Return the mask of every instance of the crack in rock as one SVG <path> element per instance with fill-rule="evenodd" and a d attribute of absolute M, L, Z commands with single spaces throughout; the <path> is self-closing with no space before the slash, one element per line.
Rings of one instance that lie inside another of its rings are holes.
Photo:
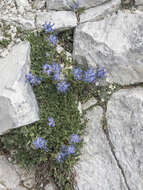
<path fill-rule="evenodd" d="M 106 130 L 103 125 L 103 130 L 105 134 L 107 140 L 109 144 L 111 151 L 116 162 L 118 167 L 120 170 L 123 177 L 125 183 L 128 190 L 131 190 L 128 184 L 124 171 L 121 165 L 120 164 L 119 160 L 118 160 L 114 151 L 114 145 L 113 145 L 109 136 L 108 128 L 107 124 L 106 113 L 106 108 L 104 108 L 103 118 L 104 122 L 105 127 L 106 125 Z"/>

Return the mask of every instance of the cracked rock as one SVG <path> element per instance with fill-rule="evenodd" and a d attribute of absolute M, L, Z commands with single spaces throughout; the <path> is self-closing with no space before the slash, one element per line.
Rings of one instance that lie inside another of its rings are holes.
<path fill-rule="evenodd" d="M 117 92 L 112 95 L 110 101 L 108 102 L 107 109 L 107 124 L 109 131 L 110 140 L 114 147 L 114 151 L 117 158 L 125 174 L 126 180 L 130 189 L 131 190 L 142 190 L 143 188 L 143 150 L 143 95 L 143 88 L 139 87 L 135 88 L 129 89 L 124 89 Z"/>
<path fill-rule="evenodd" d="M 54 23 L 53 29 L 60 31 L 66 30 L 76 27 L 77 23 L 77 21 L 75 13 L 74 13 L 70 11 L 51 11 L 49 12 L 41 12 L 37 13 L 37 15 L 36 24 L 38 29 L 42 29 L 43 28 L 42 26 L 45 22 L 47 23 L 52 22 L 50 23 Z"/>
<path fill-rule="evenodd" d="M 0 182 L 1 186 L 5 187 L 6 189 L 2 188 L 5 190 L 8 189 L 6 188 L 14 190 L 14 188 L 15 188 L 19 185 L 20 181 L 20 177 L 19 176 L 16 172 L 13 165 L 12 165 L 8 162 L 4 156 L 0 156 Z"/>
<path fill-rule="evenodd" d="M 111 147 L 110 147 L 105 134 L 102 128 L 101 119 L 102 121 L 103 111 L 101 107 L 94 107 L 92 110 L 88 111 L 86 116 L 89 121 L 88 120 L 86 134 L 84 140 L 85 145 L 84 146 L 82 150 L 82 154 L 80 160 L 76 166 L 76 168 L 75 166 L 77 178 L 76 176 L 77 185 L 77 189 L 80 190 L 128 190 L 124 181 L 124 179 L 120 170 L 117 165 L 116 161 L 111 151 Z"/>
<path fill-rule="evenodd" d="M 83 24 L 78 25 L 75 32 L 74 39 L 74 45 L 73 56 L 76 61 L 80 64 L 87 64 L 92 67 L 96 69 L 97 63 L 100 67 L 104 67 L 107 72 L 107 76 L 110 82 L 112 82 L 124 85 L 127 84 L 131 84 L 139 82 L 143 82 L 143 69 L 142 65 L 143 59 L 143 13 L 140 11 L 135 11 L 133 14 L 129 11 L 126 10 L 122 11 L 118 11 L 118 14 L 113 14 L 112 16 L 108 16 L 102 20 L 94 22 L 87 22 Z M 88 48 L 86 47 L 88 43 Z"/>
<path fill-rule="evenodd" d="M 36 100 L 31 87 L 29 83 L 27 82 L 26 81 L 25 76 L 28 72 L 29 74 L 30 66 L 30 44 L 27 42 L 22 42 L 14 47 L 8 56 L 0 59 L 0 68 L 1 72 L 0 79 L 0 129 L 0 135 L 1 135 L 6 132 L 10 129 L 15 128 L 29 124 L 39 120 L 38 107 Z"/>
<path fill-rule="evenodd" d="M 85 10 L 80 16 L 80 23 L 89 22 L 89 21 L 91 22 L 103 19 L 106 15 L 111 14 L 117 10 L 119 9 L 121 1 L 119 0 L 112 0 L 108 2 L 99 6 Z"/>
<path fill-rule="evenodd" d="M 47 0 L 47 9 L 50 10 L 65 10 L 71 8 L 67 5 L 73 1 L 74 0 L 57 0 L 59 1 L 55 0 Z M 77 0 L 77 1 L 75 0 L 75 2 L 79 2 L 79 7 L 81 8 L 85 8 L 85 9 L 97 6 L 102 4 L 110 0 Z"/>
<path fill-rule="evenodd" d="M 89 108 L 97 103 L 97 100 L 93 97 L 89 99 L 86 103 L 82 104 L 82 110 L 85 110 Z"/>

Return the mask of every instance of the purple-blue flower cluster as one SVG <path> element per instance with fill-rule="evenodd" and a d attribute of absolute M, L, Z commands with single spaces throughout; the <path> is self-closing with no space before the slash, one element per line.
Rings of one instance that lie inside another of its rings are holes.
<path fill-rule="evenodd" d="M 79 80 L 80 82 L 80 80 L 86 82 L 91 83 L 95 81 L 96 79 L 105 77 L 106 72 L 105 72 L 104 68 L 100 69 L 98 67 L 97 72 L 94 72 L 93 69 L 89 68 L 88 69 L 87 71 L 84 71 L 80 68 L 75 68 L 73 71 L 73 75 L 75 80 Z"/>
<path fill-rule="evenodd" d="M 52 43 L 54 45 L 58 44 L 57 43 L 57 39 L 56 35 L 52 34 L 49 36 L 49 40 L 51 44 Z"/>
<path fill-rule="evenodd" d="M 42 66 L 43 72 L 43 73 L 47 73 L 49 75 L 53 75 L 53 79 L 59 81 L 61 78 L 61 68 L 60 64 L 56 64 L 54 61 L 52 64 L 48 64 L 48 62 Z"/>
<path fill-rule="evenodd" d="M 75 12 L 79 7 L 79 1 L 77 0 L 66 0 L 68 6 Z"/>
<path fill-rule="evenodd" d="M 50 22 L 48 23 L 43 24 L 44 29 L 46 33 L 53 32 L 54 32 L 53 28 L 51 28 L 55 25 L 50 23 L 52 22 Z"/>
<path fill-rule="evenodd" d="M 48 142 L 44 139 L 40 137 L 37 137 L 33 143 L 31 144 L 33 144 L 35 149 L 45 149 L 43 150 L 48 151 L 48 149 L 46 145 L 46 142 Z"/>
<path fill-rule="evenodd" d="M 58 162 L 63 162 L 63 160 L 66 160 L 68 156 L 72 155 L 70 154 L 75 154 L 76 150 L 75 146 L 73 145 L 63 145 L 62 147 L 62 151 L 58 154 L 57 159 Z"/>
<path fill-rule="evenodd" d="M 30 82 L 32 85 L 32 86 L 39 85 L 40 85 L 42 78 L 38 78 L 37 76 L 32 75 L 32 72 L 30 72 L 30 73 L 26 75 L 26 80 Z"/>
<path fill-rule="evenodd" d="M 69 143 L 73 143 L 69 145 L 62 145 L 62 151 L 58 154 L 57 161 L 61 163 L 62 162 L 71 155 L 75 154 L 76 153 L 76 149 L 75 144 L 80 142 L 80 138 L 79 135 L 75 134 L 72 134 L 69 139 Z"/>
<path fill-rule="evenodd" d="M 79 143 L 80 142 L 80 138 L 79 135 L 75 134 L 72 134 L 70 137 L 70 142 L 75 143 Z"/>
<path fill-rule="evenodd" d="M 49 117 L 48 120 L 49 121 L 48 125 L 54 127 L 55 127 L 55 122 L 53 117 Z"/>
<path fill-rule="evenodd" d="M 67 91 L 70 85 L 70 84 L 65 81 L 60 81 L 62 82 L 57 83 L 56 87 L 59 92 L 64 93 Z"/>
<path fill-rule="evenodd" d="M 48 75 L 52 75 L 54 80 L 58 81 L 57 85 L 56 86 L 57 90 L 62 93 L 65 93 L 68 89 L 70 85 L 70 84 L 65 81 L 66 80 L 62 81 L 61 82 L 61 78 L 62 70 L 60 64 L 56 64 L 54 61 L 52 64 L 48 64 L 48 62 L 42 66 L 43 72 L 43 73 L 47 73 Z"/>

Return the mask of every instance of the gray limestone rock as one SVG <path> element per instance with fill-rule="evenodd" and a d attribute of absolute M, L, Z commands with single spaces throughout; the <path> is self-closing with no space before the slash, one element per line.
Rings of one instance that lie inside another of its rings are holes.
<path fill-rule="evenodd" d="M 29 8 L 30 8 L 30 4 L 29 4 L 28 0 L 15 0 L 15 2 L 18 8 L 20 7 Z"/>
<path fill-rule="evenodd" d="M 73 5 L 73 2 L 79 2 L 79 7 L 81 8 L 85 8 L 85 9 L 97 6 L 102 4 L 110 0 L 57 0 L 59 1 L 55 0 L 47 0 L 47 9 L 50 10 L 65 10 L 70 8 L 69 5 L 71 2 Z"/>
<path fill-rule="evenodd" d="M 124 172 L 130 190 L 142 190 L 143 188 L 143 132 L 143 88 L 139 87 L 138 88 L 128 89 L 124 89 L 117 92 L 112 95 L 110 101 L 108 102 L 107 109 L 107 124 L 109 131 L 109 136 L 112 143 L 114 147 L 114 151 L 119 162 Z"/>
<path fill-rule="evenodd" d="M 142 65 L 143 59 L 143 13 L 139 11 L 132 12 L 125 10 L 123 11 L 119 11 L 118 14 L 114 14 L 111 16 L 107 16 L 102 20 L 94 22 L 88 22 L 77 26 L 74 37 L 74 43 L 73 58 L 80 64 L 87 64 L 95 68 L 97 64 L 101 67 L 104 67 L 107 72 L 107 77 L 108 75 L 109 82 L 113 82 L 118 83 L 123 85 L 127 84 L 131 84 L 139 82 L 143 82 L 143 69 Z M 86 47 L 88 43 L 88 48 Z"/>
<path fill-rule="evenodd" d="M 85 110 L 89 108 L 97 103 L 97 100 L 93 97 L 89 99 L 86 103 L 82 104 L 81 108 L 82 106 L 82 110 Z"/>
<path fill-rule="evenodd" d="M 0 156 L 0 182 L 1 186 L 0 187 L 3 187 L 2 190 L 10 189 L 14 190 L 14 188 L 15 188 L 19 185 L 20 181 L 20 177 L 19 176 L 16 172 L 14 168 L 14 166 L 13 166 L 8 162 L 4 156 Z"/>
<path fill-rule="evenodd" d="M 0 129 L 0 135 L 1 135 L 6 132 L 10 129 L 15 128 L 29 124 L 39 120 L 38 110 L 38 106 L 30 84 L 26 82 L 25 75 L 29 73 L 30 67 L 30 44 L 27 42 L 22 42 L 14 47 L 8 56 L 0 59 L 0 68 L 1 72 L 0 79 Z"/>
<path fill-rule="evenodd" d="M 42 25 L 46 23 L 44 22 L 48 23 L 50 22 L 56 24 L 53 26 L 53 30 L 54 29 L 58 31 L 61 31 L 76 27 L 77 23 L 77 19 L 75 13 L 74 13 L 70 11 L 52 11 L 48 12 L 41 12 L 37 13 L 36 25 L 38 29 L 42 29 L 43 28 Z"/>
<path fill-rule="evenodd" d="M 80 23 L 88 22 L 89 21 L 91 22 L 103 19 L 106 15 L 111 14 L 117 10 L 119 9 L 121 1 L 119 0 L 112 0 L 108 2 L 99 6 L 85 10 L 80 16 Z"/>
<path fill-rule="evenodd" d="M 135 5 L 139 6 L 143 6 L 143 1 L 141 0 L 135 0 Z"/>
<path fill-rule="evenodd" d="M 96 107 L 89 111 L 88 111 L 86 116 L 88 120 L 87 129 L 84 140 L 85 144 L 82 150 L 82 154 L 80 160 L 76 166 L 76 168 L 75 166 L 77 178 L 76 176 L 77 185 L 77 189 L 80 190 L 128 190 L 125 184 L 124 179 L 119 168 L 118 167 L 116 161 L 113 156 L 108 142 L 106 136 L 103 131 L 101 123 L 103 111 L 101 107 Z"/>

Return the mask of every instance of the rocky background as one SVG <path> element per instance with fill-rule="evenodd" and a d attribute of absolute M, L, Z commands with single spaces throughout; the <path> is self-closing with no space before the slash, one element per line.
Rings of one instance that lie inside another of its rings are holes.
<path fill-rule="evenodd" d="M 143 0 L 79 0 L 79 7 L 84 8 L 84 12 L 80 14 L 74 12 L 68 5 L 66 0 L 0 0 L 0 42 L 3 43 L 0 47 L 0 68 L 1 72 L 0 79 L 0 136 L 9 129 L 19 127 L 36 121 L 39 119 L 37 102 L 29 84 L 25 84 L 24 76 L 29 72 L 30 66 L 30 47 L 28 42 L 22 42 L 18 37 L 19 28 L 26 30 L 40 30 L 44 22 L 50 22 L 55 23 L 54 29 L 58 31 L 63 31 L 74 27 L 74 40 L 73 59 L 80 64 L 87 64 L 95 68 L 98 64 L 104 67 L 107 72 L 106 82 L 110 82 L 109 90 L 110 97 L 108 101 L 102 99 L 104 107 L 100 107 L 97 100 L 93 98 L 80 108 L 87 111 L 86 116 L 88 120 L 87 129 L 85 139 L 85 145 L 82 151 L 81 159 L 75 167 L 77 175 L 77 189 L 82 190 L 143 190 Z M 1 154 L 0 159 L 0 190 L 27 190 L 34 189 L 35 178 L 34 171 L 28 174 L 17 166 L 9 163 L 5 157 Z M 42 188 L 48 190 L 54 190 L 55 188 L 51 183 Z M 120 89 L 112 94 L 115 85 L 119 85 Z"/>

